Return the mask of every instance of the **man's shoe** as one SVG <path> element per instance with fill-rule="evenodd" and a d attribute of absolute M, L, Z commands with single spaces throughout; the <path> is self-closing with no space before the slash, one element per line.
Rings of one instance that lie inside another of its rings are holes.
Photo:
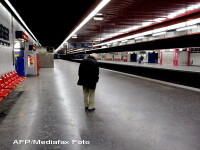
<path fill-rule="evenodd" d="M 85 107 L 85 110 L 88 110 L 88 107 Z"/>
<path fill-rule="evenodd" d="M 95 110 L 95 108 L 91 109 L 88 109 L 89 113 L 90 112 Z"/>

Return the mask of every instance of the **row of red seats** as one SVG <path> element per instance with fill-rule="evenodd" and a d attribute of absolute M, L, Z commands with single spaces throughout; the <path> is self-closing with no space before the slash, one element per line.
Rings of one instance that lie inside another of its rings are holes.
<path fill-rule="evenodd" d="M 26 77 L 22 77 L 18 75 L 16 71 L 13 71 L 6 73 L 1 76 L 0 79 L 0 103 L 10 92 L 11 94 L 12 90 L 16 88 L 25 78 Z"/>

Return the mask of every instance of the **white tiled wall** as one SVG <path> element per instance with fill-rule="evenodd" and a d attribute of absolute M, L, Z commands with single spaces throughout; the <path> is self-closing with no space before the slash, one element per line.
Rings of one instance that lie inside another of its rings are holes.
<path fill-rule="evenodd" d="M 114 58 L 121 59 L 122 58 L 122 54 L 119 52 L 118 52 L 114 54 Z"/>
<path fill-rule="evenodd" d="M 180 51 L 178 54 L 178 65 L 181 66 L 187 66 L 188 64 L 188 52 L 186 51 Z"/>
<path fill-rule="evenodd" d="M 0 23 L 4 26 L 9 29 L 9 41 L 4 41 L 6 40 L 1 39 L 2 41 L 9 42 L 11 45 L 9 47 L 1 45 L 0 46 L 0 75 L 2 75 L 2 74 L 10 71 L 14 69 L 13 60 L 13 38 L 12 31 L 11 27 L 12 17 L 8 12 L 2 5 L 0 2 Z"/>
<path fill-rule="evenodd" d="M 173 51 L 163 51 L 162 53 L 162 57 L 163 65 L 168 65 L 172 66 L 173 64 Z"/>
<path fill-rule="evenodd" d="M 191 65 L 195 65 L 200 66 L 200 53 L 191 53 L 190 58 L 190 59 L 192 63 Z"/>

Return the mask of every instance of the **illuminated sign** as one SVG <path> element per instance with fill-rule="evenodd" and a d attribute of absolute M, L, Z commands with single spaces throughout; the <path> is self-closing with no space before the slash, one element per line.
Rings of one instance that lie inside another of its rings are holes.
<path fill-rule="evenodd" d="M 34 67 L 35 63 L 34 62 L 34 57 L 32 55 L 28 55 L 28 67 Z"/>
<path fill-rule="evenodd" d="M 32 45 L 29 45 L 29 50 L 37 51 L 36 50 L 36 46 Z"/>
<path fill-rule="evenodd" d="M 9 41 L 9 29 L 4 26 L 1 24 L 0 25 L 0 37 L 1 41 L 0 39 L 0 45 L 6 46 L 10 46 L 10 43 L 6 42 Z"/>
<path fill-rule="evenodd" d="M 75 49 L 78 48 L 92 48 L 93 47 L 92 43 L 69 43 L 69 48 Z"/>
<path fill-rule="evenodd" d="M 22 31 L 16 31 L 16 38 L 19 39 L 23 39 L 28 42 L 28 36 Z"/>

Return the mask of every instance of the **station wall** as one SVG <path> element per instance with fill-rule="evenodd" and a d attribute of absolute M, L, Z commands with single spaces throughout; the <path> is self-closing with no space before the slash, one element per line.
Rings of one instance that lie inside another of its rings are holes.
<path fill-rule="evenodd" d="M 26 48 L 28 51 L 29 45 L 36 45 L 38 44 L 31 36 L 23 27 L 12 15 L 0 2 L 0 24 L 9 29 L 9 40 L 5 40 L 2 38 L 0 38 L 0 39 L 2 42 L 0 42 L 0 75 L 15 69 L 14 61 L 14 45 L 16 38 L 16 31 L 23 31 L 27 36 L 28 34 L 29 42 L 26 42 Z M 9 43 L 9 46 L 7 45 L 2 44 L 3 41 Z"/>
<path fill-rule="evenodd" d="M 179 51 L 178 56 L 178 65 L 181 66 L 187 66 L 188 64 L 188 52 L 186 51 Z"/>
<path fill-rule="evenodd" d="M 1 38 L 0 40 L 4 42 L 6 42 L 10 43 L 10 46 L 6 46 L 2 44 L 0 44 L 0 75 L 7 72 L 12 70 L 14 69 L 13 54 L 13 42 L 12 25 L 11 27 L 12 23 L 12 17 L 10 13 L 6 10 L 4 6 L 0 3 L 0 24 L 1 24 L 5 27 L 9 29 L 9 39 L 8 41 Z"/>
<path fill-rule="evenodd" d="M 192 63 L 191 65 L 200 66 L 200 53 L 191 53 L 190 55 L 190 59 Z"/>
<path fill-rule="evenodd" d="M 172 66 L 173 64 L 173 51 L 163 51 L 162 56 L 163 65 L 168 65 Z"/>

